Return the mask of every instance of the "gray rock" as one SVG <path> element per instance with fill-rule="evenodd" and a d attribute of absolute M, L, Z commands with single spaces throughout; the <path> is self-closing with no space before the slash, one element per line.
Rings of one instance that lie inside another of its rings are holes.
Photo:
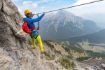
<path fill-rule="evenodd" d="M 105 70 L 105 64 L 101 64 L 101 68 Z"/>
<path fill-rule="evenodd" d="M 0 0 L 0 11 L 2 7 L 2 0 Z"/>
<path fill-rule="evenodd" d="M 54 63 L 56 62 L 52 63 L 48 62 L 49 63 L 43 62 L 46 60 L 41 59 L 41 55 L 39 49 L 29 49 L 30 45 L 28 45 L 25 39 L 25 36 L 23 35 L 17 35 L 16 33 L 19 31 L 20 27 L 19 28 L 18 23 L 22 23 L 22 17 L 19 13 L 17 7 L 10 1 L 12 0 L 0 0 L 0 70 L 56 70 L 58 69 L 56 68 L 60 66 L 55 66 Z"/>

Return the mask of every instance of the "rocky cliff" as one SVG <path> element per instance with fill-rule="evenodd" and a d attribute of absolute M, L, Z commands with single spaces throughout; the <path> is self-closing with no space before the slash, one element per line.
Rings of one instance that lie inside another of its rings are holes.
<path fill-rule="evenodd" d="M 71 70 L 76 66 L 76 62 L 77 61 L 73 60 L 74 56 L 78 56 L 74 58 L 76 58 L 88 56 L 84 53 L 86 52 L 79 52 L 68 49 L 65 46 L 58 42 L 45 41 L 43 42 L 45 50 L 47 51 L 43 54 L 41 54 L 38 46 L 36 49 L 32 49 L 31 43 L 28 40 L 27 42 L 29 36 L 23 33 L 19 34 L 17 34 L 21 29 L 22 28 L 18 25 L 22 23 L 22 18 L 18 11 L 17 7 L 10 1 L 12 0 L 0 0 L 0 70 Z M 78 69 L 75 70 L 81 70 L 81 69 L 77 67 Z M 79 66 L 78 64 L 77 66 Z"/>
<path fill-rule="evenodd" d="M 45 60 L 50 56 L 48 54 L 44 55 L 40 54 L 40 51 L 37 51 L 40 49 L 30 49 L 27 47 L 31 47 L 29 44 L 28 46 L 25 36 L 21 34 L 22 35 L 17 34 L 18 30 L 19 32 L 20 26 L 19 28 L 18 23 L 22 23 L 22 18 L 18 11 L 17 7 L 10 1 L 12 0 L 0 0 L 0 70 L 60 70 L 59 67 L 61 66 L 62 69 L 62 66 L 58 64 L 54 61 L 49 61 Z M 48 49 L 47 47 L 46 51 Z M 45 44 L 44 45 L 45 47 Z"/>

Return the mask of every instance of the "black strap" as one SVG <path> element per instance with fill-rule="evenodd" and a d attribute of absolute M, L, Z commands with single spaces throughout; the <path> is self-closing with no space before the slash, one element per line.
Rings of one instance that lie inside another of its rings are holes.
<path fill-rule="evenodd" d="M 40 22 L 38 20 L 38 26 L 37 30 L 41 29 L 40 28 Z M 39 14 L 36 15 L 39 17 Z"/>

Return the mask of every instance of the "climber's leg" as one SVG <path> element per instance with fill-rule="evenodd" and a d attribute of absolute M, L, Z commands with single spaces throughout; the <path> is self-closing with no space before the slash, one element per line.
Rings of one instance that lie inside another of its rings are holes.
<path fill-rule="evenodd" d="M 38 43 L 41 51 L 43 54 L 44 50 L 42 42 L 41 37 L 42 36 L 38 35 L 37 40 Z"/>
<path fill-rule="evenodd" d="M 36 47 L 35 38 L 33 36 L 32 38 L 32 43 L 34 50 Z"/>

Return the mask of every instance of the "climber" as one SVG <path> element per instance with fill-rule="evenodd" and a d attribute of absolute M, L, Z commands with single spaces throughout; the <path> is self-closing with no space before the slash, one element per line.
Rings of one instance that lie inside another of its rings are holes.
<path fill-rule="evenodd" d="M 36 48 L 36 44 L 35 44 L 37 41 L 40 47 L 41 53 L 44 53 L 44 50 L 42 42 L 41 37 L 39 33 L 34 24 L 36 22 L 38 22 L 44 17 L 45 13 L 44 13 L 40 16 L 36 17 L 38 18 L 33 18 L 34 14 L 30 11 L 32 10 L 26 9 L 24 12 L 24 13 L 26 17 L 24 18 L 23 19 L 24 23 L 27 23 L 29 29 L 25 29 L 28 30 L 30 35 L 32 39 L 33 48 L 35 49 Z"/>

